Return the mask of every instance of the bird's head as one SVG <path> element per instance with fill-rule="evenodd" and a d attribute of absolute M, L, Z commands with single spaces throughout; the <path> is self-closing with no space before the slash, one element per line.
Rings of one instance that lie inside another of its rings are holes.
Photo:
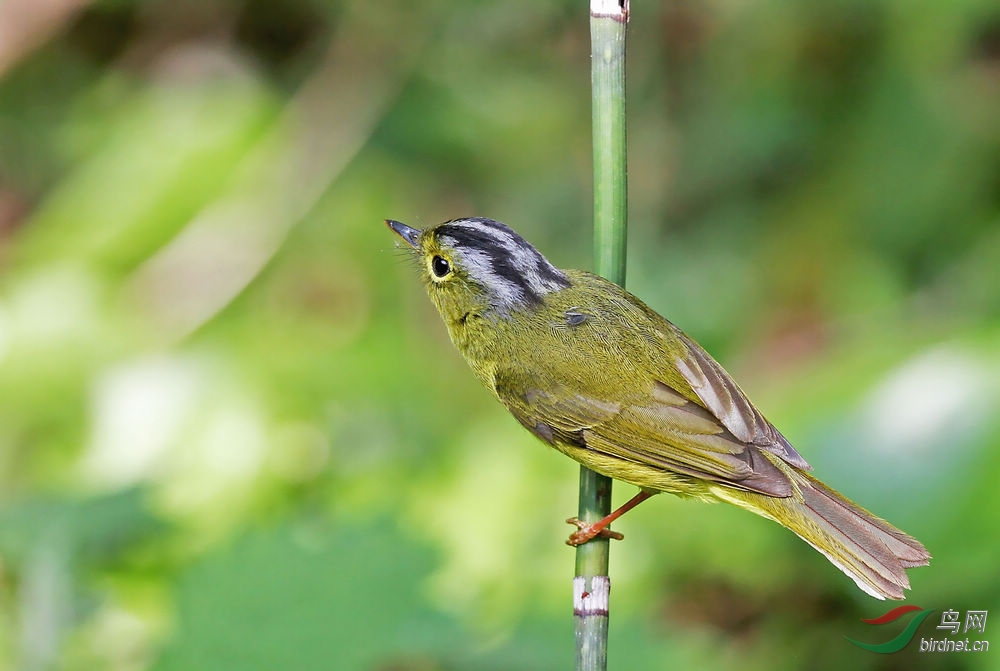
<path fill-rule="evenodd" d="M 412 228 L 398 221 L 386 220 L 386 224 L 414 250 L 428 293 L 446 322 L 464 321 L 470 314 L 493 318 L 508 318 L 516 311 L 540 306 L 546 294 L 570 286 L 569 279 L 517 233 L 504 224 L 487 218 L 454 219 L 423 230 Z"/>

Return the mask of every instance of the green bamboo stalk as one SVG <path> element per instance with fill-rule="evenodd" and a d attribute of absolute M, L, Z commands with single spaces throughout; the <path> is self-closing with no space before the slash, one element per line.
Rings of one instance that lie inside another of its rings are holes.
<path fill-rule="evenodd" d="M 594 177 L 594 226 L 595 272 L 621 285 L 625 284 L 627 216 L 626 193 L 625 77 L 625 40 L 628 15 L 628 0 L 591 0 L 592 92 Z M 577 547 L 574 586 L 574 606 L 576 650 L 576 668 L 580 671 L 603 671 L 607 665 L 608 607 L 610 584 L 608 575 L 609 539 L 598 537 Z M 581 466 L 579 492 L 579 519 L 588 522 L 600 520 L 611 512 L 611 479 Z"/>

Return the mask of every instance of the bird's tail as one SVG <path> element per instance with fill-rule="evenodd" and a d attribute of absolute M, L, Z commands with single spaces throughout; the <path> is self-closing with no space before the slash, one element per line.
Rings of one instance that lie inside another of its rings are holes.
<path fill-rule="evenodd" d="M 911 588 L 905 569 L 929 564 L 930 555 L 920 542 L 859 506 L 804 472 L 788 468 L 786 472 L 793 482 L 794 491 L 791 497 L 779 498 L 721 487 L 714 490 L 719 497 L 782 524 L 815 548 L 852 579 L 865 592 L 877 598 L 904 599 L 904 589 Z"/>

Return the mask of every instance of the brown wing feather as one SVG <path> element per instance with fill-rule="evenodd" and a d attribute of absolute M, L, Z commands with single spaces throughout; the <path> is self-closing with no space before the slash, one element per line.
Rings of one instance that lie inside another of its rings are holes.
<path fill-rule="evenodd" d="M 676 366 L 699 399 L 735 438 L 776 455 L 788 463 L 800 469 L 811 470 L 811 466 L 755 407 L 729 375 L 706 351 L 671 324 L 674 334 L 686 345 L 686 355 L 678 356 L 674 362 Z"/>

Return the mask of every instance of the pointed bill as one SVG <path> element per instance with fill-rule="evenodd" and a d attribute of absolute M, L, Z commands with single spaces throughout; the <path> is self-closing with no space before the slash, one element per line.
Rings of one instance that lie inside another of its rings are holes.
<path fill-rule="evenodd" d="M 385 221 L 386 225 L 404 240 L 407 244 L 415 249 L 418 248 L 419 238 L 422 232 L 420 229 L 412 228 L 398 221 L 387 219 Z"/>

